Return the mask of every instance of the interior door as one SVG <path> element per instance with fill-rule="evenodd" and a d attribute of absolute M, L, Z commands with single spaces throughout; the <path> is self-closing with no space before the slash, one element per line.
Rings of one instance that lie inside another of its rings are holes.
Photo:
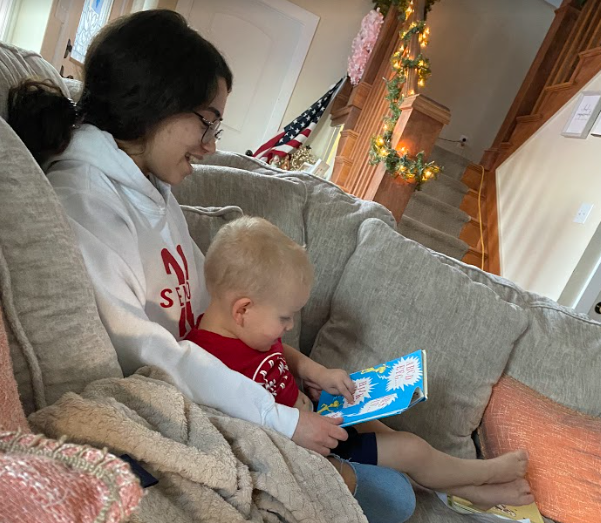
<path fill-rule="evenodd" d="M 81 79 L 83 59 L 89 43 L 93 37 L 105 23 L 128 12 L 132 4 L 132 0 L 54 0 L 41 51 L 42 56 L 51 63 L 60 73 L 64 77 Z"/>
<path fill-rule="evenodd" d="M 185 16 L 192 27 L 216 46 L 224 55 L 234 75 L 234 87 L 229 99 L 223 124 L 224 132 L 218 148 L 244 153 L 248 149 L 253 150 L 277 133 L 282 123 L 282 119 L 319 21 L 319 17 L 286 0 L 179 0 L 176 10 Z"/>

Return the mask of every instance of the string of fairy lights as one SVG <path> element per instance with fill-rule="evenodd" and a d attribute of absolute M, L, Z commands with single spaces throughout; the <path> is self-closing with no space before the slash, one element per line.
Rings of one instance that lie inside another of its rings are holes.
<path fill-rule="evenodd" d="M 404 100 L 403 87 L 412 71 L 416 75 L 418 87 L 423 87 L 431 74 L 430 64 L 428 59 L 421 52 L 428 44 L 430 31 L 424 20 L 411 22 L 408 28 L 400 33 L 400 46 L 391 57 L 392 76 L 386 82 L 387 93 L 386 98 L 389 108 L 388 114 L 383 118 L 383 125 L 380 133 L 372 137 L 369 158 L 371 164 L 376 165 L 383 162 L 388 173 L 394 177 L 400 177 L 406 181 L 416 185 L 416 190 L 420 190 L 422 185 L 428 181 L 434 179 L 443 169 L 434 162 L 426 162 L 422 151 L 412 155 L 404 146 L 397 150 L 392 143 L 393 132 L 401 114 L 401 105 Z M 393 0 L 393 4 L 397 6 L 401 20 L 406 21 L 413 12 L 413 0 Z M 417 36 L 419 44 L 419 53 L 412 57 L 410 46 L 411 40 Z M 411 96 L 416 93 L 411 89 L 407 94 Z"/>

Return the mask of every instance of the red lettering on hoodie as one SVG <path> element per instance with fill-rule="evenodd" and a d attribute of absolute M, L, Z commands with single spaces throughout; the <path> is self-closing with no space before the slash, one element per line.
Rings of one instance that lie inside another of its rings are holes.
<path fill-rule="evenodd" d="M 179 332 L 180 337 L 184 337 L 188 330 L 187 325 L 191 327 L 195 327 L 195 320 L 191 304 L 191 294 L 189 280 L 188 262 L 181 246 L 179 244 L 176 249 L 178 254 L 181 259 L 181 266 L 176 257 L 165 248 L 160 252 L 167 275 L 175 274 L 178 281 L 178 286 L 174 289 L 164 289 L 161 293 L 161 297 L 165 300 L 165 304 L 161 303 L 162 308 L 169 308 L 175 304 L 171 297 L 174 292 L 178 296 L 178 300 L 180 307 Z"/>

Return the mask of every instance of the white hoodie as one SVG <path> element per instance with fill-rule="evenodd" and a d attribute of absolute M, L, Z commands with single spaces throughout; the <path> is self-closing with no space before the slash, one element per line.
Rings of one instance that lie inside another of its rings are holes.
<path fill-rule="evenodd" d="M 182 339 L 209 303 L 203 273 L 204 256 L 191 239 L 184 216 L 168 185 L 152 176 L 147 179 L 130 157 L 120 150 L 112 136 L 91 125 L 83 125 L 75 134 L 65 153 L 51 159 L 44 168 L 67 213 L 78 240 L 92 282 L 101 319 L 117 351 L 120 363 L 127 376 L 143 365 L 154 365 L 168 372 L 180 390 L 194 401 L 220 410 L 232 416 L 270 427 L 291 438 L 296 428 L 299 410 L 276 404 L 272 395 L 257 383 L 226 367 L 222 362 L 193 343 Z"/>

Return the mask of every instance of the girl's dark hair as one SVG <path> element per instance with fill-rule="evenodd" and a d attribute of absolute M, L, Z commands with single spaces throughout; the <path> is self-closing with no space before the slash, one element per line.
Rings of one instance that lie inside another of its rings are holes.
<path fill-rule="evenodd" d="M 69 143 L 73 127 L 78 122 L 92 124 L 112 135 L 115 139 L 129 141 L 143 139 L 164 119 L 208 104 L 216 95 L 219 78 L 224 78 L 229 92 L 232 86 L 232 74 L 225 60 L 215 47 L 191 28 L 181 14 L 166 10 L 152 10 L 140 12 L 115 20 L 100 31 L 88 49 L 84 65 L 82 95 L 76 107 L 50 81 L 38 82 L 29 80 L 9 90 L 8 122 L 40 162 L 49 156 L 61 152 Z"/>

